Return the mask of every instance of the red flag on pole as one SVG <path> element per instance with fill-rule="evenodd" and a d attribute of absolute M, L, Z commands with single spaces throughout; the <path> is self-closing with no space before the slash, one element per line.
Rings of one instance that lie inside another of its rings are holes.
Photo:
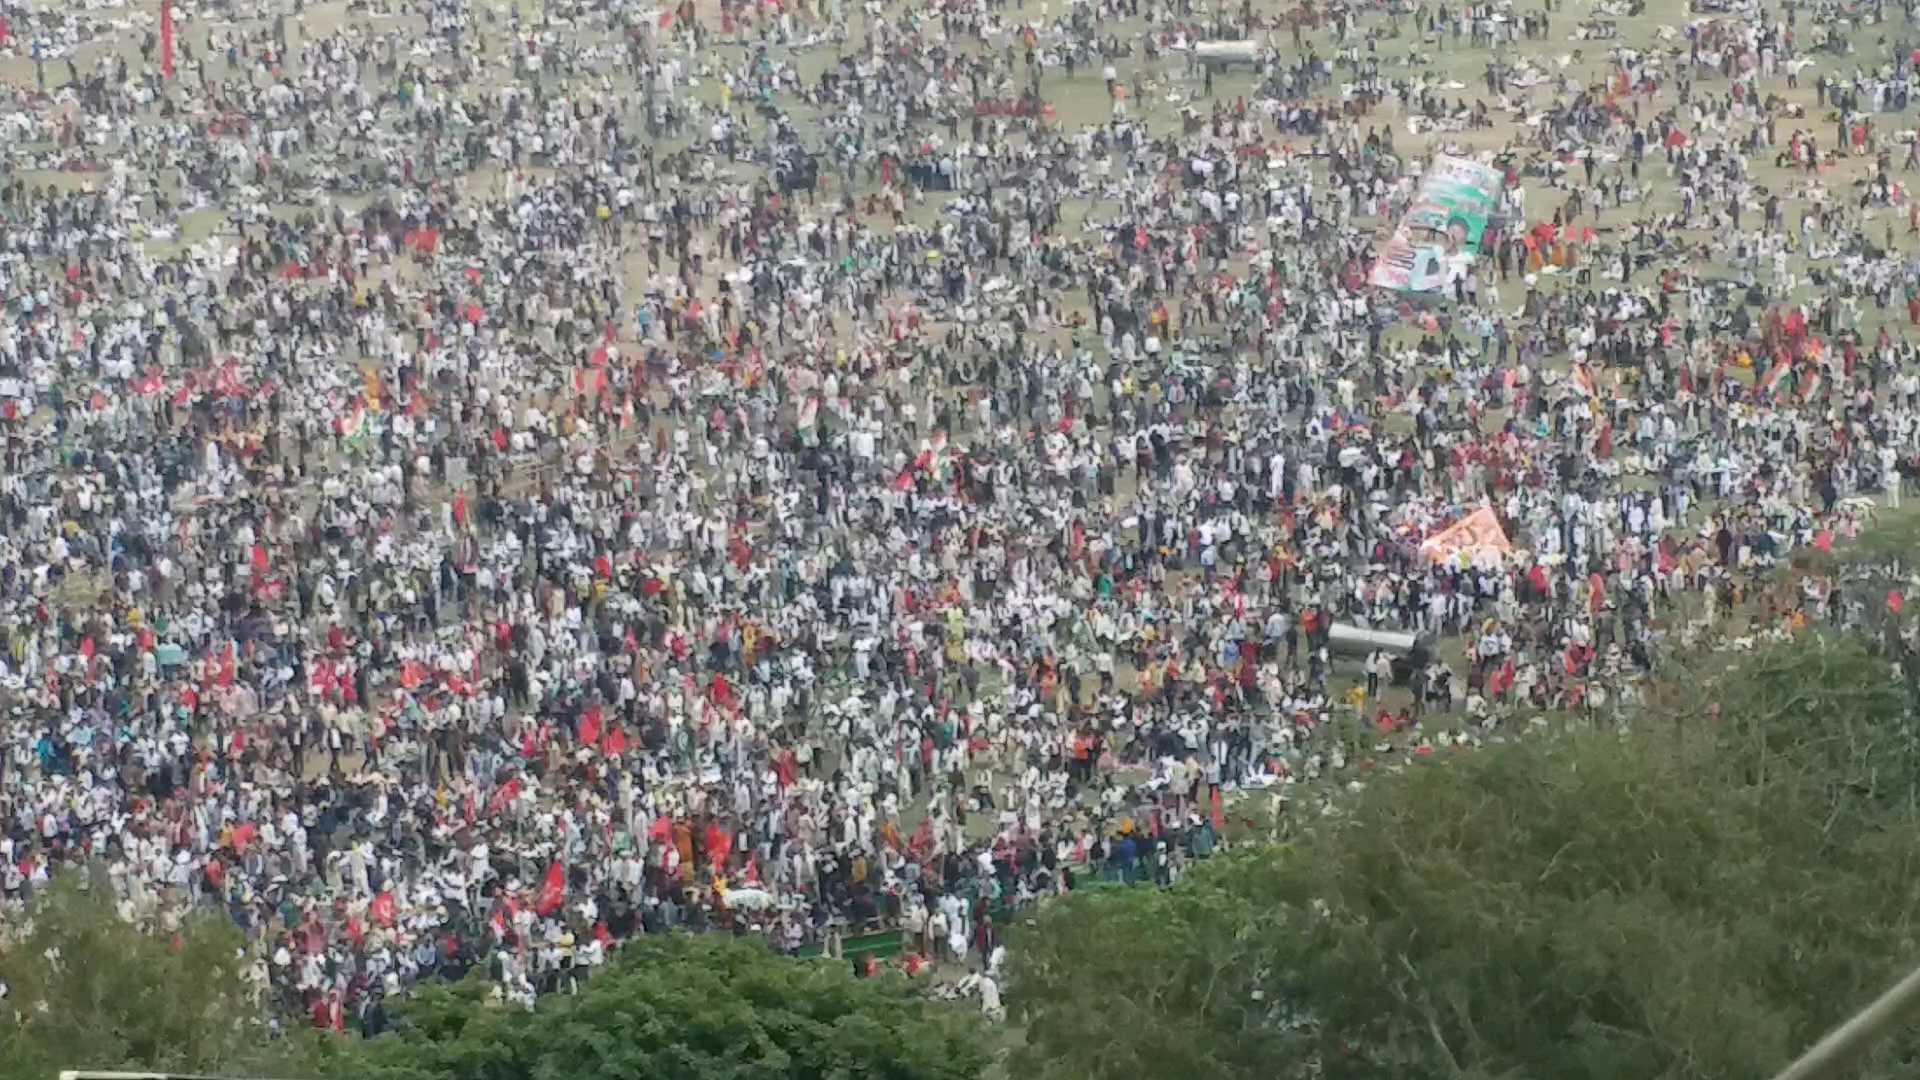
<path fill-rule="evenodd" d="M 566 893 L 565 873 L 561 863 L 557 860 L 550 863 L 537 896 L 535 908 L 537 913 L 544 918 L 551 915 L 564 905 Z"/>
<path fill-rule="evenodd" d="M 174 27 L 172 0 L 162 0 L 160 11 L 159 45 L 160 49 L 160 71 L 164 78 L 171 79 L 174 75 L 173 49 Z"/>

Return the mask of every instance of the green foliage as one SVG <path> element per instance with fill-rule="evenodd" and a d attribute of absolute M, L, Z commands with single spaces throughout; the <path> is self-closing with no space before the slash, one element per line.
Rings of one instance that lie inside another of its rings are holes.
<path fill-rule="evenodd" d="M 25 933 L 0 950 L 0 979 L 10 990 L 0 1013 L 0 1079 L 46 1080 L 62 1068 L 143 1069 L 190 1072 L 223 1067 L 242 1059 L 259 1041 L 258 1011 L 245 982 L 241 936 L 230 922 L 216 913 L 193 917 L 170 937 L 146 933 L 119 918 L 108 898 L 75 876 L 61 879 L 35 899 Z"/>
<path fill-rule="evenodd" d="M 1029 1025 L 1015 1075 L 1100 1078 L 1136 1075 L 1128 1061 L 1154 1061 L 1153 1075 L 1363 1078 L 1544 1078 L 1590 1080 L 1745 1078 L 1768 1075 L 1920 960 L 1920 848 L 1911 829 L 1913 780 L 1904 694 L 1887 667 L 1854 642 L 1815 639 L 1752 656 L 1704 691 L 1698 715 L 1643 722 L 1634 733 L 1583 732 L 1443 756 L 1373 784 L 1342 817 L 1309 830 L 1286 848 L 1244 851 L 1207 865 L 1165 897 L 1131 891 L 1060 904 L 1015 933 L 1011 1000 Z M 1918 1042 L 1907 1034 L 1879 1053 L 1867 1076 L 1913 1076 Z"/>
<path fill-rule="evenodd" d="M 1910 507 L 1903 510 L 1887 510 L 1880 513 L 1871 526 L 1856 537 L 1834 547 L 1828 552 L 1809 551 L 1803 554 L 1808 566 L 1824 570 L 1853 569 L 1879 569 L 1894 561 L 1909 561 L 1920 548 L 1920 516 Z"/>
<path fill-rule="evenodd" d="M 1298 1035 L 1270 1021 L 1269 1010 L 1254 996 L 1267 940 L 1282 929 L 1273 918 L 1278 910 L 1231 886 L 1232 875 L 1215 874 L 1169 890 L 1121 887 L 1086 889 L 1047 905 L 1018 931 L 1018 945 L 1011 949 L 1020 991 L 1016 1019 L 1026 1025 L 1027 1044 L 1016 1052 L 1011 1075 L 1042 1077 L 1166 1076 L 1259 1076 L 1302 1046 Z"/>
<path fill-rule="evenodd" d="M 975 1080 L 991 1058 L 982 1029 L 971 1012 L 926 1000 L 901 977 L 857 980 L 840 964 L 795 961 L 777 956 L 757 941 L 674 935 L 631 943 L 577 995 L 544 997 L 533 1012 L 490 1002 L 484 978 L 423 991 L 402 1005 L 396 1032 L 361 1044 L 336 1045 L 291 1067 L 305 1074 L 388 1080 L 649 1080 L 660 1077 L 697 1077 L 707 1080 L 798 1078 L 888 1078 L 892 1080 Z"/>
<path fill-rule="evenodd" d="M 1704 697 L 1714 704 L 1721 744 L 1755 791 L 1809 799 L 1800 809 L 1830 820 L 1827 829 L 1852 832 L 1914 821 L 1920 812 L 1920 743 L 1909 711 L 1912 698 L 1896 672 L 1859 638 L 1815 635 L 1805 641 L 1760 652 L 1711 685 Z"/>
<path fill-rule="evenodd" d="M 399 1031 L 368 1041 L 312 1031 L 296 1016 L 288 1036 L 268 1042 L 240 962 L 241 936 L 218 912 L 194 918 L 170 938 L 148 934 L 120 920 L 102 894 L 65 879 L 39 898 L 26 936 L 0 953 L 0 976 L 11 989 L 0 1017 L 0 1080 L 49 1080 L 61 1069 L 123 1069 L 235 1075 L 390 1080 L 638 1080 L 662 1077 L 977 1080 L 991 1060 L 985 1032 L 971 1010 L 928 1001 L 901 977 L 857 980 L 840 964 L 782 959 L 756 941 L 680 936 L 644 939 L 627 947 L 576 996 L 545 998 L 533 1013 L 489 1001 L 489 982 L 477 976 L 457 985 L 426 988 L 399 1006 Z"/>

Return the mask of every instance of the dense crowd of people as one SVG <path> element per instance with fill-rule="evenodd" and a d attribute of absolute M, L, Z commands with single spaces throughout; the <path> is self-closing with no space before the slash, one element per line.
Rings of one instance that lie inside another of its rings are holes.
<path fill-rule="evenodd" d="M 1001 925 L 1034 898 L 1102 881 L 1169 883 L 1239 830 L 1276 831 L 1379 769 L 1517 732 L 1543 712 L 1618 719 L 1664 656 L 1876 613 L 1815 577 L 1774 574 L 1797 550 L 1843 543 L 1914 477 L 1920 376 L 1906 328 L 1920 320 L 1904 108 L 1915 57 L 1902 11 L 1849 7 L 1877 45 L 1837 57 L 1829 9 L 1776 3 L 1556 66 L 1569 25 L 1551 5 L 1307 5 L 1288 12 L 1105 0 L 1023 10 L 996 0 L 671 6 L 565 0 L 516 5 L 256 2 L 178 7 L 169 44 L 148 9 L 0 5 L 0 57 L 15 57 L 0 126 L 0 904 L 17 911 L 62 867 L 93 866 L 131 920 L 159 929 L 214 906 L 243 928 L 262 997 L 323 1026 L 381 1029 L 388 996 L 483 967 L 513 1002 L 573 986 L 632 934 L 711 929 L 826 953 L 879 926 L 902 932 L 913 962 L 962 965 L 991 1012 Z M 1501 169 L 1504 216 L 1476 259 L 1431 297 L 1370 289 L 1371 253 L 1442 151 Z M 1414 633 L 1433 648 L 1343 650 L 1335 627 Z M 1191 43 L 1261 41 L 1246 70 L 1191 64 Z M 1486 56 L 1483 87 L 1433 75 L 1436 51 Z M 1429 541 L 1479 513 L 1499 528 L 1457 551 Z"/>

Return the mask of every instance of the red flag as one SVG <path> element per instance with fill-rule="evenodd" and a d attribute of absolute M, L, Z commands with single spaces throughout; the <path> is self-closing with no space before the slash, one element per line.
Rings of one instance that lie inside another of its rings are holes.
<path fill-rule="evenodd" d="M 325 697 L 333 692 L 336 682 L 332 662 L 321 660 L 312 665 L 310 672 L 310 693 L 317 697 Z"/>
<path fill-rule="evenodd" d="M 395 925 L 397 918 L 397 903 L 391 890 L 379 893 L 370 904 L 368 909 L 369 917 L 380 926 L 389 928 Z"/>
<path fill-rule="evenodd" d="M 1211 816 L 1213 826 L 1216 832 L 1224 832 L 1224 816 L 1222 795 L 1219 787 L 1214 786 L 1211 793 Z"/>
<path fill-rule="evenodd" d="M 1886 597 L 1886 604 L 1890 611 L 1896 615 L 1902 613 L 1904 606 L 1904 595 L 1898 590 L 1889 590 Z"/>
<path fill-rule="evenodd" d="M 174 33 L 174 25 L 172 0 L 162 0 L 160 11 L 159 46 L 161 55 L 160 60 L 160 71 L 164 78 L 171 79 L 174 75 L 173 49 Z"/>
<path fill-rule="evenodd" d="M 249 397 L 245 382 L 241 377 L 236 364 L 230 360 L 215 373 L 214 382 L 214 392 L 223 397 Z"/>
<path fill-rule="evenodd" d="M 557 860 L 550 863 L 536 900 L 536 912 L 543 917 L 550 916 L 564 905 L 566 892 L 565 873 L 561 863 Z"/>
<path fill-rule="evenodd" d="M 519 787 L 517 779 L 510 779 L 504 784 L 497 788 L 488 801 L 487 812 L 488 817 L 495 816 L 505 810 L 512 801 L 517 798 Z"/>
<path fill-rule="evenodd" d="M 597 706 L 585 710 L 579 725 L 578 743 L 584 747 L 591 747 L 597 744 L 600 738 L 602 727 L 601 711 Z"/>
<path fill-rule="evenodd" d="M 608 387 L 608 376 L 603 368 L 589 366 L 576 369 L 574 379 L 574 389 L 577 394 L 586 395 L 595 395 L 604 394 Z"/>

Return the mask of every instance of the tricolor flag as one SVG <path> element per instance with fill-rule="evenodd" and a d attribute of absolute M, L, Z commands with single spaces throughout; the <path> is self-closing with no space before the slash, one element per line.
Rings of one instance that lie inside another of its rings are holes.
<path fill-rule="evenodd" d="M 1784 362 L 1776 362 L 1767 372 L 1761 381 L 1761 389 L 1770 393 L 1777 393 L 1779 384 L 1783 381 L 1791 368 L 1791 364 Z"/>

